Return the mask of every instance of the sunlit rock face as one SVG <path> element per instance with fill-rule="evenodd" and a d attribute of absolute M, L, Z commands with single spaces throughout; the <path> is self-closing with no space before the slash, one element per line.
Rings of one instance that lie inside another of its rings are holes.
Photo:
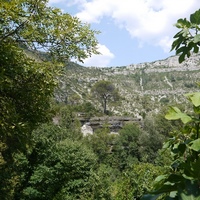
<path fill-rule="evenodd" d="M 85 136 L 93 134 L 93 130 L 91 126 L 87 123 L 85 124 L 81 127 L 81 131 L 83 135 L 84 136 Z"/>

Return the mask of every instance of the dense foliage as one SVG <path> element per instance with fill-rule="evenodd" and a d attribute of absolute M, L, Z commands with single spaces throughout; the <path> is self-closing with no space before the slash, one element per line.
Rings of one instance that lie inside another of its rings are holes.
<path fill-rule="evenodd" d="M 200 161 L 200 133 L 199 135 L 200 127 L 200 95 L 199 91 L 194 93 L 190 93 L 185 95 L 192 104 L 193 111 L 189 113 L 183 112 L 177 107 L 171 107 L 165 117 L 169 120 L 181 120 L 183 126 L 179 129 L 173 132 L 172 135 L 166 143 L 164 144 L 163 149 L 170 151 L 173 158 L 171 163 L 168 167 L 167 171 L 155 179 L 155 183 L 152 191 L 147 195 L 143 196 L 142 200 L 152 200 L 159 199 L 162 195 L 162 199 L 186 200 L 190 199 L 199 200 L 200 198 L 200 175 L 199 171 Z M 179 19 L 176 25 L 177 27 L 183 29 L 173 37 L 176 38 L 172 45 L 172 49 L 176 49 L 176 53 L 181 53 L 179 58 L 179 62 L 183 62 L 186 54 L 190 58 L 190 51 L 193 50 L 196 54 L 199 50 L 200 34 L 199 35 L 200 15 L 200 9 L 193 14 L 190 15 L 190 22 L 186 19 Z"/>
<path fill-rule="evenodd" d="M 33 172 L 29 172 L 30 177 L 28 177 L 27 181 L 26 186 L 21 192 L 21 198 L 28 199 L 79 199 L 87 193 L 89 192 L 92 186 L 89 181 L 89 177 L 92 176 L 92 170 L 94 169 L 96 161 L 96 156 L 84 145 L 80 142 L 71 140 L 67 129 L 52 125 L 46 125 L 35 131 L 34 130 L 33 137 L 34 145 L 30 154 L 29 160 L 32 161 L 30 168 Z M 18 196 L 20 193 L 18 191 Z"/>
<path fill-rule="evenodd" d="M 42 199 L 57 200 L 63 199 L 70 200 L 85 200 L 104 199 L 108 200 L 139 199 L 148 191 L 154 189 L 152 193 L 143 198 L 155 199 L 159 196 L 166 199 L 199 199 L 199 167 L 200 161 L 199 157 L 200 147 L 199 133 L 200 93 L 193 93 L 186 95 L 193 104 L 194 114 L 185 114 L 176 107 L 172 107 L 165 118 L 173 120 L 180 119 L 185 124 L 164 122 L 162 113 L 158 115 L 146 115 L 144 122 L 123 124 L 119 133 L 111 134 L 109 124 L 105 123 L 91 135 L 83 136 L 81 132 L 81 122 L 77 117 L 77 112 L 84 112 L 86 118 L 103 113 L 99 113 L 90 102 L 81 101 L 80 96 L 73 94 L 62 102 L 52 100 L 59 68 L 55 61 L 67 61 L 71 58 L 75 58 L 80 61 L 93 53 L 97 53 L 96 48 L 97 42 L 94 36 L 97 32 L 90 29 L 88 24 L 83 24 L 76 18 L 62 12 L 58 9 L 48 7 L 47 1 L 16 0 L 10 1 L 2 0 L 0 10 L 0 128 L 0 199 L 30 199 L 38 200 Z M 105 115 L 107 113 L 107 101 L 119 100 L 119 93 L 110 81 L 101 81 L 96 83 L 92 89 L 102 103 Z M 191 18 L 191 24 L 196 23 L 198 31 L 199 10 Z M 160 150 L 163 139 L 168 139 L 164 146 L 166 150 L 162 155 Z M 38 52 L 43 59 L 37 57 L 30 58 L 39 48 L 44 53 Z M 195 37 L 194 45 L 196 49 L 198 37 Z M 155 186 L 152 180 L 158 175 Z M 180 45 L 175 43 L 173 47 L 178 49 Z M 167 132 L 172 130 L 176 131 L 171 135 Z M 168 168 L 162 166 L 171 164 Z M 158 176 L 161 172 L 165 175 Z"/>
<path fill-rule="evenodd" d="M 180 63 L 184 61 L 185 59 L 186 54 L 188 58 L 191 56 L 191 52 L 197 53 L 199 52 L 200 40 L 200 9 L 194 13 L 190 15 L 190 19 L 189 20 L 185 18 L 183 19 L 179 19 L 175 25 L 177 28 L 181 29 L 174 37 L 175 39 L 172 45 L 172 50 L 176 50 L 176 54 L 180 54 L 179 59 L 179 61 Z"/>
<path fill-rule="evenodd" d="M 99 100 L 103 108 L 103 110 L 104 114 L 108 113 L 107 109 L 107 105 L 109 101 L 117 101 L 119 99 L 119 95 L 118 91 L 113 84 L 109 81 L 102 80 L 97 82 L 96 82 L 93 87 L 92 90 L 93 95 Z"/>
<path fill-rule="evenodd" d="M 140 163 L 138 164 L 133 164 L 131 168 L 130 169 L 123 172 L 121 177 L 116 182 L 116 200 L 133 200 L 131 199 L 139 200 L 143 194 L 153 188 L 153 181 L 157 175 L 158 176 L 163 170 L 163 168 L 159 166 L 156 166 L 150 163 Z"/>
<path fill-rule="evenodd" d="M 75 57 L 80 61 L 93 53 L 97 53 L 96 49 L 97 41 L 95 37 L 96 31 L 91 30 L 87 24 L 83 24 L 76 18 L 72 17 L 68 14 L 62 13 L 59 9 L 55 9 L 48 6 L 48 1 L 41 0 L 37 1 L 11 0 L 13 1 L 2 0 L 0 8 L 0 104 L 0 175 L 1 179 L 0 188 L 0 199 L 17 199 L 21 198 L 21 191 L 26 188 L 30 181 L 32 172 L 29 168 L 33 168 L 35 163 L 30 162 L 29 155 L 33 145 L 32 131 L 40 124 L 46 122 L 51 117 L 50 112 L 50 105 L 56 83 L 56 78 L 58 70 L 58 66 L 55 62 L 65 61 Z M 33 55 L 37 51 L 38 54 L 46 56 L 35 57 L 31 58 L 30 51 Z M 46 61 L 51 59 L 55 64 Z M 64 147 L 59 147 L 58 152 Z"/>
<path fill-rule="evenodd" d="M 4 164 L 0 169 L 5 172 L 1 181 L 7 188 L 12 187 L 7 185 L 12 184 L 9 179 L 13 176 L 12 172 L 13 172 L 17 169 L 12 165 L 15 161 L 14 154 L 17 152 L 26 152 L 30 145 L 30 139 L 31 131 L 40 123 L 47 121 L 48 119 L 50 104 L 50 98 L 54 90 L 55 82 L 54 78 L 55 69 L 51 64 L 45 63 L 37 63 L 33 60 L 27 57 L 12 39 L 1 42 L 0 49 L 0 71 L 1 75 L 0 84 L 0 122 L 0 131 L 1 135 L 0 142 L 3 147 L 1 150 L 2 159 Z M 6 183 L 8 179 L 10 183 Z M 4 183 L 4 178 L 6 179 Z"/>
<path fill-rule="evenodd" d="M 187 114 L 182 112 L 176 107 L 172 107 L 166 115 L 166 119 L 173 120 L 181 120 L 184 125 L 180 130 L 173 132 L 172 137 L 170 137 L 168 141 L 166 141 L 163 147 L 165 149 L 169 149 L 173 157 L 172 162 L 169 167 L 165 174 L 158 176 L 155 181 L 154 190 L 151 195 L 147 195 L 142 199 L 157 199 L 160 195 L 165 194 L 165 199 L 200 199 L 200 192 L 199 188 L 200 178 L 199 168 L 200 162 L 200 150 L 199 125 L 200 93 L 192 93 L 187 95 L 188 99 L 192 102 L 194 111 L 193 114 Z"/>
<path fill-rule="evenodd" d="M 61 59 L 66 61 L 72 58 L 72 57 L 81 61 L 85 58 L 91 55 L 91 53 L 97 53 L 96 49 L 97 41 L 95 37 L 94 37 L 97 32 L 90 29 L 89 25 L 81 23 L 79 19 L 75 17 L 73 17 L 67 13 L 63 13 L 60 9 L 54 8 L 48 6 L 48 0 L 40 0 L 36 1 L 28 0 L 13 0 L 9 1 L 5 0 L 2 0 L 0 10 L 0 23 L 1 21 L 0 30 L 0 43 L 10 38 L 11 38 L 19 43 L 24 45 L 30 49 L 35 50 L 41 50 L 47 52 L 50 58 Z"/>

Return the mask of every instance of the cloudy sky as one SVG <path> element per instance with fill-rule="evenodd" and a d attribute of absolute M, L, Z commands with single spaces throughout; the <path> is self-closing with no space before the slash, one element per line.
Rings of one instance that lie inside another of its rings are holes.
<path fill-rule="evenodd" d="M 174 54 L 174 52 L 170 52 L 170 48 L 173 40 L 173 37 L 178 30 L 177 28 L 173 26 L 179 18 L 187 18 L 194 12 L 200 8 L 200 4 L 199 0 L 49 0 L 50 5 L 60 8 L 65 12 L 78 17 L 84 22 L 90 23 L 92 29 L 102 31 L 97 37 L 99 44 L 99 49 L 101 55 L 95 55 L 83 61 L 85 66 L 99 66 L 103 67 L 114 66 L 122 66 L 144 62 L 149 62 L 161 59 L 165 59 L 169 56 Z"/>

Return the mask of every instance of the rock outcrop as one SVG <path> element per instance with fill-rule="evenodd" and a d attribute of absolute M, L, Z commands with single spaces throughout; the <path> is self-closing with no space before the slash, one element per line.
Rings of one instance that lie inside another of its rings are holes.
<path fill-rule="evenodd" d="M 118 133 L 119 130 L 126 124 L 134 123 L 138 123 L 141 127 L 142 126 L 142 122 L 141 119 L 130 117 L 123 117 L 113 116 L 111 117 L 93 117 L 89 119 L 87 118 L 79 118 L 79 119 L 82 124 L 81 130 L 84 136 L 89 134 L 93 134 L 94 131 L 100 128 L 107 127 L 108 127 L 111 133 Z"/>

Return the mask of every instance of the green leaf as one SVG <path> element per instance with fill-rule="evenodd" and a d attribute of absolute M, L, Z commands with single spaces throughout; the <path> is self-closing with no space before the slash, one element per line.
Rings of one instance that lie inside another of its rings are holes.
<path fill-rule="evenodd" d="M 195 151 L 200 151 L 200 138 L 199 138 L 195 140 L 190 143 L 191 144 L 193 144 L 190 146 L 190 150 L 191 149 Z"/>
<path fill-rule="evenodd" d="M 189 58 L 191 55 L 190 51 L 187 52 L 187 57 Z"/>
<path fill-rule="evenodd" d="M 172 191 L 171 193 L 170 191 L 170 196 L 171 198 L 175 198 L 177 194 L 177 191 Z"/>
<path fill-rule="evenodd" d="M 182 19 L 183 18 L 179 19 L 178 19 L 176 24 L 174 25 L 178 28 L 182 28 L 183 29 L 185 27 L 189 28 L 191 25 L 191 24 L 186 18 Z"/>
<path fill-rule="evenodd" d="M 155 200 L 162 194 L 155 195 L 149 194 L 144 195 L 141 199 L 142 200 Z"/>
<path fill-rule="evenodd" d="M 192 42 L 196 43 L 200 42 L 200 34 L 198 34 L 194 36 L 194 41 Z"/>
<path fill-rule="evenodd" d="M 188 194 L 181 193 L 180 195 L 182 200 L 200 200 L 200 196 L 197 196 L 197 197 L 191 194 L 192 195 L 186 195 Z"/>
<path fill-rule="evenodd" d="M 167 175 L 161 175 L 157 177 L 156 176 L 155 182 L 159 182 L 166 179 L 167 177 Z"/>
<path fill-rule="evenodd" d="M 191 23 L 193 23 L 199 25 L 200 25 L 200 9 L 198 10 L 194 13 L 190 15 L 190 19 Z"/>
<path fill-rule="evenodd" d="M 163 148 L 164 149 L 168 148 L 170 145 L 170 141 L 168 141 L 164 143 Z"/>
<path fill-rule="evenodd" d="M 189 93 L 185 95 L 185 96 L 189 98 L 195 107 L 196 107 L 200 106 L 200 92 L 196 92 L 194 93 Z"/>
<path fill-rule="evenodd" d="M 183 155 L 186 149 L 186 145 L 182 143 L 178 145 L 178 148 L 179 152 Z"/>
<path fill-rule="evenodd" d="M 180 189 L 178 192 L 178 194 L 180 197 L 180 199 L 185 200 L 200 200 L 200 193 L 199 186 L 198 182 L 194 181 L 189 181 L 189 180 L 185 182 L 185 186 L 184 189 Z"/>
<path fill-rule="evenodd" d="M 170 120 L 174 120 L 181 119 L 181 121 L 185 124 L 191 121 L 192 119 L 191 117 L 186 114 L 181 112 L 177 107 L 171 107 L 168 112 L 165 116 L 166 119 Z"/>
<path fill-rule="evenodd" d="M 185 18 L 184 17 L 184 21 L 183 24 L 184 22 L 184 27 L 190 28 L 191 26 L 191 22 L 189 21 Z"/>
<path fill-rule="evenodd" d="M 179 35 L 175 35 L 174 38 L 177 37 L 179 38 L 175 40 L 172 44 L 171 52 L 174 48 L 175 50 L 179 49 L 180 45 L 183 43 L 184 37 L 182 35 L 182 31 L 181 31 L 177 34 Z"/>
<path fill-rule="evenodd" d="M 184 46 L 180 47 L 178 50 L 177 48 L 176 55 L 182 52 L 184 52 L 187 47 Z"/>
<path fill-rule="evenodd" d="M 175 34 L 173 38 L 178 38 L 182 37 L 182 31 L 180 31 L 176 34 Z"/>
<path fill-rule="evenodd" d="M 193 51 L 194 53 L 198 53 L 199 49 L 200 48 L 196 45 L 194 45 L 194 50 Z"/>
<path fill-rule="evenodd" d="M 185 57 L 186 53 L 183 52 L 179 57 L 179 63 L 182 63 L 185 59 Z"/>
<path fill-rule="evenodd" d="M 188 28 L 185 28 L 182 30 L 182 34 L 184 38 L 188 36 L 189 35 L 189 31 Z"/>

